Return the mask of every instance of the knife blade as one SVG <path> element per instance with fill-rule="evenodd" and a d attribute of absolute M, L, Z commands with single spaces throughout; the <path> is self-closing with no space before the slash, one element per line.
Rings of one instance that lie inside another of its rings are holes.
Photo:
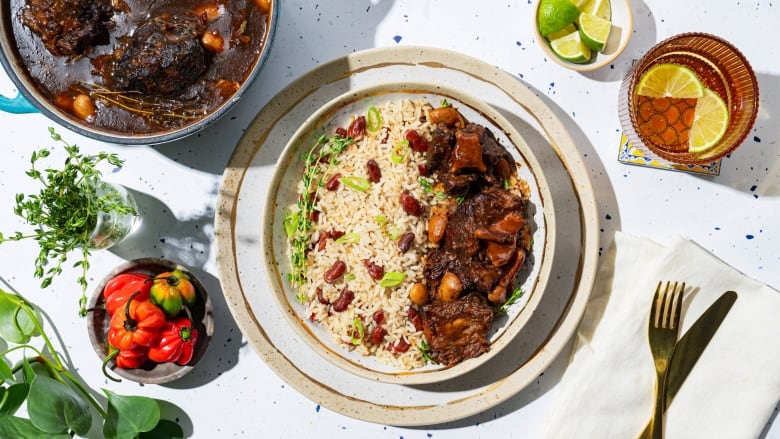
<path fill-rule="evenodd" d="M 738 295 L 733 291 L 726 291 L 713 304 L 708 307 L 679 340 L 676 345 L 669 367 L 666 379 L 667 383 L 665 405 L 668 408 L 686 378 L 735 302 Z M 640 437 L 645 438 L 649 437 L 651 425 L 649 422 Z"/>

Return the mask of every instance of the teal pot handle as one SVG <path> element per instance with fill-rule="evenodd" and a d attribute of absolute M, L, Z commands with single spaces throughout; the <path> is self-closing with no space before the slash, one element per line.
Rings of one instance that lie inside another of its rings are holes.
<path fill-rule="evenodd" d="M 0 95 L 0 110 L 10 113 L 16 114 L 35 113 L 39 112 L 39 109 L 30 103 L 21 93 L 17 93 L 16 97 L 10 98 Z"/>

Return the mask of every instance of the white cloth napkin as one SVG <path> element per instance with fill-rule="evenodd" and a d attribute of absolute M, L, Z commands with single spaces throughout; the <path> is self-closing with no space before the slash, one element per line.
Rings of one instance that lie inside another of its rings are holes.
<path fill-rule="evenodd" d="M 681 334 L 725 291 L 734 290 L 739 294 L 736 302 L 687 378 L 667 411 L 665 434 L 667 438 L 755 438 L 760 435 L 780 398 L 780 292 L 746 277 L 689 240 L 678 238 L 669 246 L 618 232 L 613 245 L 605 255 L 594 286 L 592 296 L 577 332 L 570 361 L 557 388 L 552 411 L 545 427 L 543 438 L 599 438 L 634 439 L 644 430 L 653 410 L 655 371 L 647 339 L 647 322 L 652 298 L 658 280 L 685 281 L 687 285 L 683 304 Z"/>

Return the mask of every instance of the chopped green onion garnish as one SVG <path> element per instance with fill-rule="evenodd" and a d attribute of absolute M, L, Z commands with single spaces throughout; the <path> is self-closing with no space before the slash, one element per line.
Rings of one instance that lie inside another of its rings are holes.
<path fill-rule="evenodd" d="M 443 107 L 449 107 L 450 105 L 446 98 L 443 98 L 440 103 L 440 106 Z"/>
<path fill-rule="evenodd" d="M 409 141 L 405 140 L 398 142 L 395 144 L 391 153 L 391 160 L 395 163 L 399 164 L 403 162 L 406 158 L 409 147 Z"/>
<path fill-rule="evenodd" d="M 382 226 L 381 225 L 388 221 L 387 217 L 386 217 L 383 215 L 377 215 L 375 219 L 378 225 Z"/>
<path fill-rule="evenodd" d="M 371 106 L 368 110 L 367 117 L 367 127 L 369 131 L 376 131 L 381 128 L 382 123 L 382 119 L 379 110 L 375 106 Z"/>
<path fill-rule="evenodd" d="M 423 339 L 418 347 L 418 351 L 419 350 L 424 361 L 432 363 L 434 363 L 434 362 L 430 356 L 430 348 L 426 341 Z"/>
<path fill-rule="evenodd" d="M 406 278 L 406 274 L 401 272 L 394 272 L 386 272 L 380 281 L 380 287 L 393 287 L 399 285 Z"/>
<path fill-rule="evenodd" d="M 357 345 L 361 344 L 364 337 L 364 328 L 361 321 L 359 317 L 353 317 L 353 324 L 355 330 L 356 328 L 359 337 L 355 337 L 355 332 L 353 329 L 351 337 L 351 342 L 353 345 Z"/>
<path fill-rule="evenodd" d="M 351 273 L 350 273 L 345 276 L 345 280 L 348 281 L 355 280 L 356 278 L 355 274 Z"/>
<path fill-rule="evenodd" d="M 395 226 L 394 225 L 389 228 L 388 232 L 388 236 L 393 240 L 397 239 L 401 235 L 401 231 Z"/>
<path fill-rule="evenodd" d="M 370 189 L 371 185 L 368 179 L 364 177 L 354 176 L 340 178 L 340 181 L 346 186 L 359 191 L 364 192 Z"/>
<path fill-rule="evenodd" d="M 336 240 L 337 243 L 358 243 L 359 241 L 359 234 L 352 232 L 354 233 L 349 233 L 342 236 L 337 239 Z"/>
<path fill-rule="evenodd" d="M 286 235 L 288 239 L 294 237 L 297 229 L 298 229 L 298 223 L 300 215 L 300 212 L 292 212 L 287 215 L 284 219 L 283 223 Z"/>
<path fill-rule="evenodd" d="M 419 179 L 419 183 L 425 193 L 430 193 L 433 189 L 432 183 L 427 179 L 422 177 Z"/>

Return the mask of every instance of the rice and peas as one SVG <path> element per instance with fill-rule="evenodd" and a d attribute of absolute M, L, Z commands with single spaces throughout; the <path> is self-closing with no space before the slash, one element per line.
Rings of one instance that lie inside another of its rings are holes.
<path fill-rule="evenodd" d="M 409 297 L 410 291 L 416 283 L 422 282 L 426 255 L 431 247 L 427 237 L 427 225 L 433 207 L 450 201 L 432 188 L 435 183 L 432 178 L 421 175 L 427 161 L 424 153 L 413 150 L 404 135 L 412 129 L 429 141 L 433 128 L 427 113 L 433 108 L 426 100 L 401 99 L 388 101 L 368 110 L 366 132 L 355 140 L 343 135 L 322 138 L 303 157 L 307 164 L 298 186 L 299 201 L 285 221 L 290 246 L 293 269 L 289 279 L 299 292 L 298 300 L 306 306 L 310 320 L 324 326 L 337 344 L 375 358 L 399 370 L 423 367 L 428 362 L 426 342 L 419 316 Z M 405 191 L 426 207 L 420 217 L 407 213 L 399 197 Z M 407 252 L 399 249 L 399 239 L 406 234 L 414 237 Z M 366 169 L 371 160 L 381 172 L 379 180 Z M 382 267 L 381 280 L 377 275 L 375 267 Z"/>

